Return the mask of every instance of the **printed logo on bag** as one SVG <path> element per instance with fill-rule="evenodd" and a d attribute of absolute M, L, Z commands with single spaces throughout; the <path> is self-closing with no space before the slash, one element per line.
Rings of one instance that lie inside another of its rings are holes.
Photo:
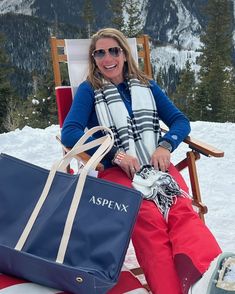
<path fill-rule="evenodd" d="M 127 213 L 129 205 L 124 205 L 126 204 L 116 202 L 112 200 L 110 200 L 100 197 L 92 196 L 89 201 L 89 203 L 91 203 L 95 205 L 106 207 L 106 208 L 114 210 L 118 210 L 118 211 Z"/>

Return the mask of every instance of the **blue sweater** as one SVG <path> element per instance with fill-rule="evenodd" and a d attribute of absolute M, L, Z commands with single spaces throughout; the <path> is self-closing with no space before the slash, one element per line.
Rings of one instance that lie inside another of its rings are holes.
<path fill-rule="evenodd" d="M 71 108 L 64 122 L 62 130 L 61 139 L 63 144 L 68 147 L 72 147 L 82 136 L 86 127 L 90 129 L 95 126 L 99 125 L 95 111 L 94 100 L 94 91 L 91 85 L 88 81 L 84 81 L 79 87 L 74 98 Z M 150 88 L 153 94 L 155 100 L 159 118 L 168 126 L 169 130 L 160 140 L 160 141 L 164 140 L 169 142 L 172 147 L 172 151 L 176 149 L 178 146 L 190 132 L 190 126 L 189 121 L 184 114 L 180 112 L 154 81 L 151 81 Z M 132 116 L 131 99 L 130 92 L 125 81 L 117 86 L 119 92 L 125 104 L 130 116 Z M 109 154 L 105 158 L 103 162 L 107 168 L 110 164 L 117 149 L 116 147 L 113 147 Z M 102 135 L 97 133 L 95 136 L 96 138 Z M 94 150 L 92 150 L 88 153 L 93 154 Z"/>

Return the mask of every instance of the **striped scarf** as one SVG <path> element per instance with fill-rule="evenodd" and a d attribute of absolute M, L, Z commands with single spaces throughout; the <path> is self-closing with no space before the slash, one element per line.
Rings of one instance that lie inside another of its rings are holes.
<path fill-rule="evenodd" d="M 178 184 L 174 179 L 169 173 L 163 172 L 156 170 L 150 165 L 145 165 L 135 174 L 133 179 L 132 186 L 137 190 L 141 192 L 144 198 L 144 199 L 151 200 L 154 202 L 162 214 L 166 221 L 168 221 L 168 217 L 171 206 L 177 201 L 177 196 L 186 197 L 190 198 L 188 194 L 182 190 Z"/>
<path fill-rule="evenodd" d="M 149 164 L 150 159 L 158 144 L 158 141 L 161 135 L 158 114 L 155 102 L 151 90 L 148 86 L 142 84 L 136 79 L 130 79 L 128 82 L 128 86 L 131 94 L 131 98 L 133 117 L 130 116 L 120 95 L 116 86 L 106 81 L 104 83 L 102 88 L 95 91 L 95 108 L 99 124 L 108 127 L 113 131 L 115 140 L 114 146 L 124 150 L 128 154 L 137 157 L 141 165 Z"/>

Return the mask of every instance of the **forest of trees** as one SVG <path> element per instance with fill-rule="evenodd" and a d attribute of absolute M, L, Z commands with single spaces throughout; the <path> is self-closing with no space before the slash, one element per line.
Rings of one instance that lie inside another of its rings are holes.
<path fill-rule="evenodd" d="M 208 4 L 203 11 L 207 17 L 207 23 L 205 32 L 201 36 L 201 41 L 203 45 L 201 49 L 201 54 L 198 62 L 201 71 L 197 74 L 193 71 L 189 62 L 187 62 L 185 68 L 181 71 L 178 84 L 174 92 L 168 93 L 176 105 L 192 120 L 200 120 L 220 122 L 235 122 L 235 68 L 233 63 L 232 54 L 234 53 L 232 33 L 234 23 L 232 1 L 228 0 L 208 0 Z M 22 99 L 16 92 L 11 84 L 11 74 L 15 70 L 9 61 L 9 57 L 4 49 L 5 37 L 0 35 L 0 133 L 9 131 L 26 126 L 45 128 L 51 124 L 57 124 L 57 114 L 54 90 L 53 76 L 51 66 L 48 66 L 46 73 L 32 73 L 32 77 L 33 83 L 32 92 L 26 99 Z M 143 26 L 140 15 L 142 7 L 139 1 L 135 0 L 109 0 L 109 7 L 112 11 L 113 15 L 110 26 L 114 27 L 124 32 L 126 36 L 132 37 L 137 36 L 143 33 Z M 92 6 L 92 1 L 84 1 L 83 14 L 85 27 L 82 32 L 83 37 L 89 37 L 96 31 L 95 12 Z M 161 75 L 155 77 L 161 86 Z"/>
<path fill-rule="evenodd" d="M 200 71 L 196 83 L 195 74 L 191 69 L 189 63 L 186 64 L 186 68 L 182 71 L 178 87 L 173 95 L 175 103 L 188 115 L 191 120 L 200 120 L 220 122 L 235 122 L 235 68 L 232 60 L 233 48 L 232 28 L 234 24 L 233 15 L 233 5 L 232 1 L 226 0 L 218 0 L 220 1 L 209 0 L 207 6 L 204 11 L 208 18 L 208 22 L 205 33 L 201 35 L 201 40 L 203 45 L 201 54 L 198 63 L 200 66 Z"/>

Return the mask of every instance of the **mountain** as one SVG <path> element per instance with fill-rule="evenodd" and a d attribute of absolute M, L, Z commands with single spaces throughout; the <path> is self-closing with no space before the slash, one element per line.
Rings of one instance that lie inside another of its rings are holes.
<path fill-rule="evenodd" d="M 198 37 L 205 22 L 205 18 L 202 16 L 201 9 L 207 2 L 207 0 L 199 0 L 195 1 L 183 0 L 144 0 L 139 1 L 141 6 L 143 6 L 142 13 L 144 21 L 144 32 L 148 33 L 153 38 L 164 42 L 184 45 L 187 43 L 186 38 L 188 36 Z M 53 22 L 58 22 L 65 23 L 76 26 L 83 26 L 83 14 L 84 0 L 66 0 L 62 1 L 54 0 L 3 0 L 0 4 L 0 14 L 11 13 L 35 16 L 46 21 Z M 92 3 L 96 17 L 96 24 L 97 28 L 108 26 L 110 26 L 110 17 L 112 16 L 112 12 L 108 7 L 108 0 L 101 0 L 97 1 L 93 0 Z M 194 44 L 188 44 L 192 46 Z"/>
<path fill-rule="evenodd" d="M 190 49 L 194 49 L 198 48 L 198 39 L 204 25 L 204 19 L 200 12 L 200 7 L 206 4 L 207 0 L 191 1 L 166 1 L 156 0 L 154 1 L 149 1 L 148 8 L 148 14 L 145 25 L 145 31 L 153 38 L 162 42 L 170 43 Z"/>
<path fill-rule="evenodd" d="M 5 49 L 9 56 L 14 69 L 13 80 L 13 84 L 17 89 L 19 95 L 25 98 L 30 92 L 31 94 L 33 84 L 32 79 L 34 75 L 45 73 L 50 65 L 51 68 L 49 37 L 55 34 L 59 36 L 66 36 L 69 38 L 78 38 L 80 35 L 77 28 L 67 24 L 59 24 L 55 26 L 55 24 L 34 16 L 19 14 L 8 13 L 0 15 L 0 24 L 1 32 L 4 33 L 6 41 L 5 44 Z"/>
<path fill-rule="evenodd" d="M 84 22 L 83 17 L 85 0 L 0 0 L 0 31 L 6 35 L 6 42 L 5 46 L 14 66 L 20 74 L 18 78 L 22 82 L 17 85 L 22 90 L 22 83 L 24 79 L 24 95 L 26 95 L 32 85 L 32 74 L 45 72 L 48 66 L 50 50 L 49 39 L 50 35 L 55 35 L 62 38 L 68 38 L 81 37 L 83 34 Z M 168 75 L 169 83 L 174 86 L 176 77 L 180 69 L 184 67 L 186 60 L 190 60 L 195 70 L 198 70 L 196 60 L 200 46 L 200 35 L 203 31 L 207 21 L 202 11 L 208 0 L 142 0 L 138 2 L 142 9 L 143 31 L 151 37 L 152 57 L 153 66 L 156 73 L 162 67 Z M 108 6 L 108 0 L 91 1 L 94 8 L 95 16 L 94 26 L 95 30 L 104 27 L 111 26 L 112 12 Z M 232 0 L 234 12 L 235 10 L 235 0 Z M 234 45 L 235 43 L 235 26 L 234 28 Z"/>

